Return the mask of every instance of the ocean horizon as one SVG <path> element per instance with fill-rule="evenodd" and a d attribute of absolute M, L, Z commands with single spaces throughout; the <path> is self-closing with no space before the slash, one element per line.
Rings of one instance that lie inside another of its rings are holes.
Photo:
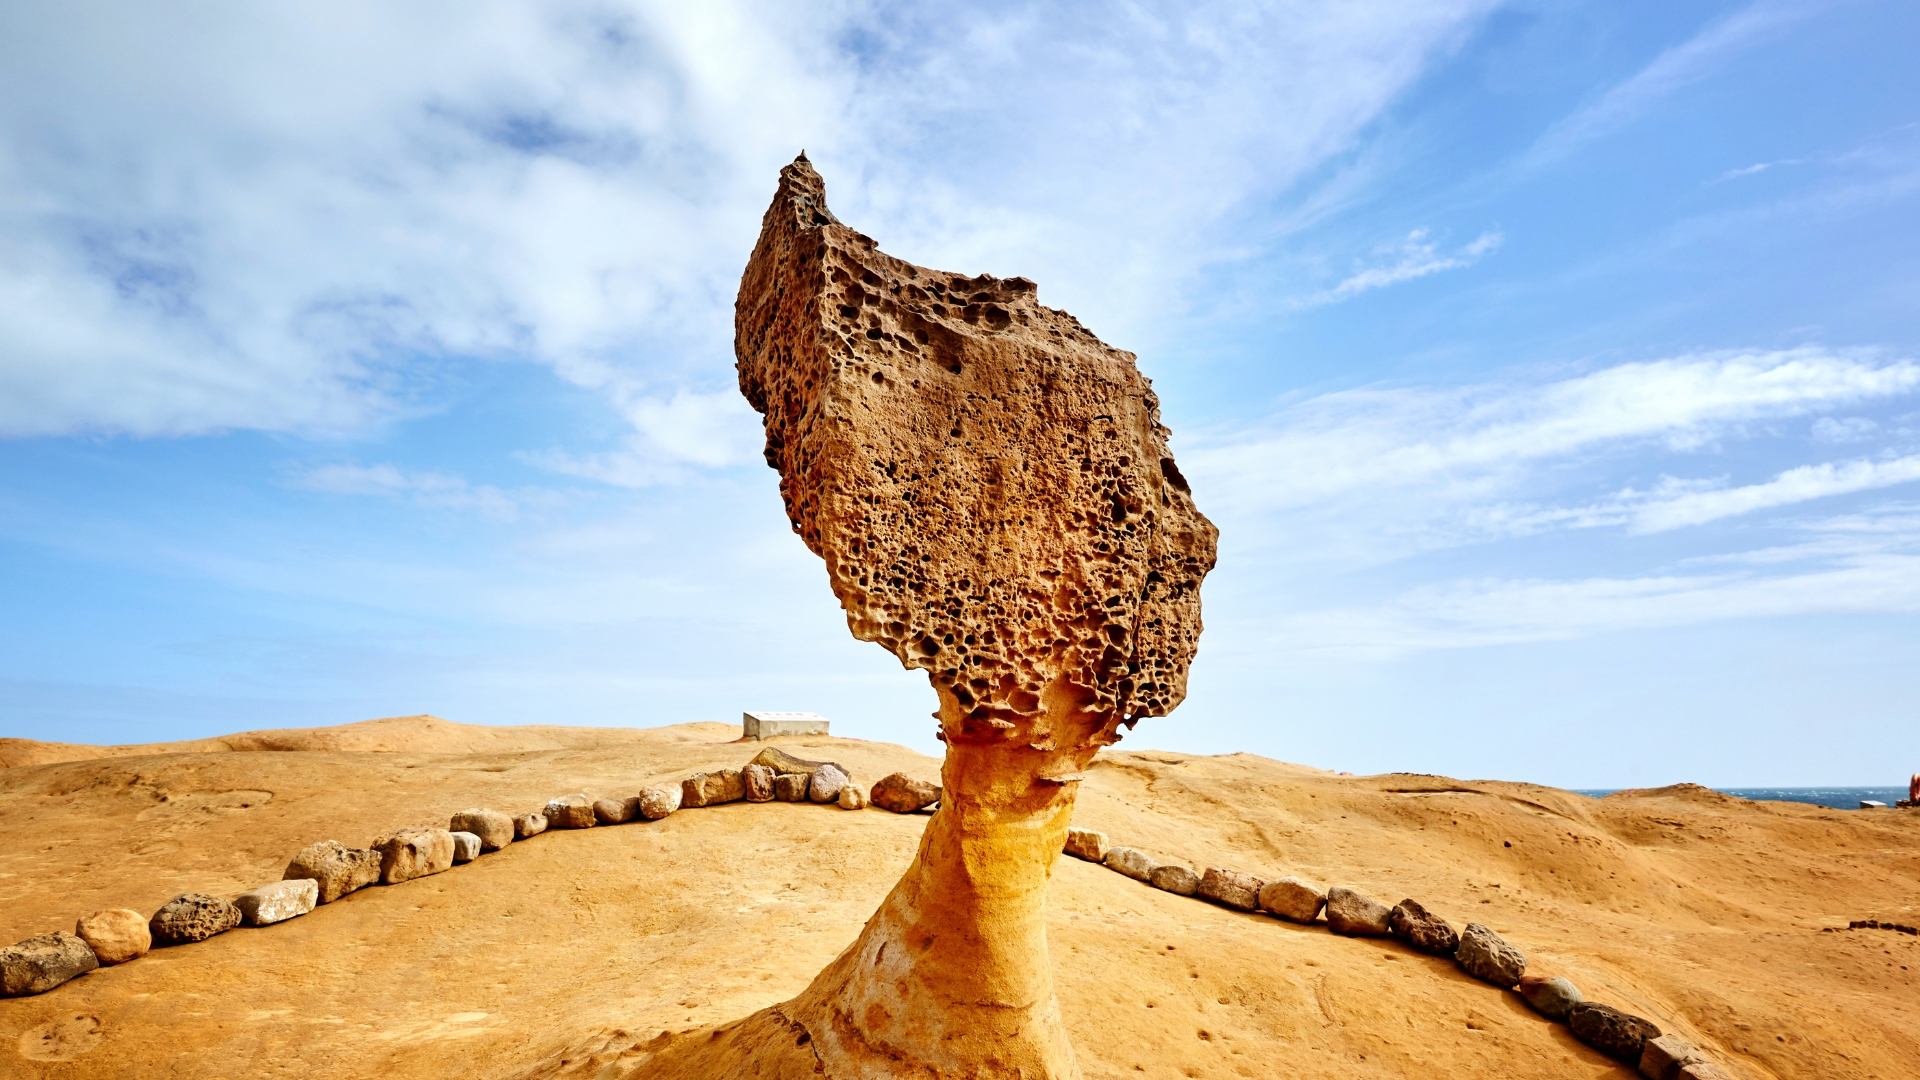
<path fill-rule="evenodd" d="M 1711 788 L 1724 794 L 1750 800 L 1797 802 L 1837 809 L 1856 810 L 1862 801 L 1880 801 L 1891 807 L 1896 801 L 1907 799 L 1906 787 L 1853 787 L 1827 786 L 1823 787 L 1791 787 Z M 1603 797 L 1628 788 L 1607 789 L 1568 789 L 1584 796 Z"/>

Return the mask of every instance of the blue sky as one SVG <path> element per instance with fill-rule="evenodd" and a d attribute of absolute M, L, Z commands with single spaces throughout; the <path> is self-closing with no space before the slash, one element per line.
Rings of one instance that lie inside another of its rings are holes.
<path fill-rule="evenodd" d="M 422 712 L 468 722 L 642 725 L 735 717 L 742 708 L 816 709 L 843 733 L 937 749 L 925 680 L 847 634 L 817 561 L 788 532 L 731 364 L 731 297 L 780 166 L 804 146 L 826 177 L 835 211 L 897 255 L 946 270 L 1027 276 L 1155 378 L 1183 468 L 1223 535 L 1188 703 L 1125 745 L 1260 754 L 1332 768 L 1529 779 L 1571 786 L 1895 783 L 1920 766 L 1920 72 L 1920 8 L 1894 0 L 1793 3 L 1355 0 L 1342 3 L 764 4 L 714 3 L 10 5 L 0 25 L 0 735 L 98 742 L 144 741 Z"/>

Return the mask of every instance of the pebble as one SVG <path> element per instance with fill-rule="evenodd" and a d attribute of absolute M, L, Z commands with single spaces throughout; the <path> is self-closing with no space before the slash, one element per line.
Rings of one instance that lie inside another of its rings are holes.
<path fill-rule="evenodd" d="M 638 798 L 630 799 L 601 799 L 593 802 L 592 809 L 596 822 L 601 825 L 610 825 L 626 823 L 634 819 L 638 812 Z"/>
<path fill-rule="evenodd" d="M 868 804 L 865 792 L 856 784 L 850 782 L 841 788 L 838 796 L 837 803 L 842 809 L 853 810 L 865 809 Z"/>
<path fill-rule="evenodd" d="M 452 816 L 449 825 L 449 831 L 471 833 L 480 839 L 482 853 L 500 850 L 517 838 L 513 818 L 508 814 L 493 810 L 476 808 L 463 811 Z"/>
<path fill-rule="evenodd" d="M 1344 887 L 1333 887 L 1328 890 L 1325 905 L 1327 924 L 1333 932 L 1349 936 L 1384 936 L 1390 933 L 1390 910 L 1386 905 L 1354 890 Z"/>
<path fill-rule="evenodd" d="M 1641 1075 L 1649 1080 L 1676 1080 L 1684 1066 L 1702 1059 L 1698 1050 L 1676 1034 L 1664 1034 L 1657 1037 L 1645 1039 L 1638 1065 Z"/>
<path fill-rule="evenodd" d="M 482 842 L 477 835 L 463 831 L 449 831 L 453 841 L 453 861 L 455 865 L 470 862 L 477 858 L 482 852 Z"/>
<path fill-rule="evenodd" d="M 187 893 L 178 896 L 161 907 L 149 921 L 149 930 L 155 944 L 174 945 L 201 941 L 236 927 L 241 921 L 240 911 L 226 900 L 205 894 Z"/>
<path fill-rule="evenodd" d="M 16 997 L 43 993 L 99 966 L 95 951 L 77 935 L 60 931 L 29 938 L 0 950 L 0 997 Z"/>
<path fill-rule="evenodd" d="M 235 898 L 232 905 L 240 911 L 242 925 L 255 927 L 274 924 L 311 912 L 318 904 L 318 883 L 312 879 L 301 878 L 283 880 L 258 887 Z"/>
<path fill-rule="evenodd" d="M 1517 986 L 1518 992 L 1536 1012 L 1551 1019 L 1564 1020 L 1572 1007 L 1585 999 L 1574 984 L 1562 977 L 1522 976 Z"/>
<path fill-rule="evenodd" d="M 1103 833 L 1093 830 L 1069 827 L 1064 848 L 1065 853 L 1085 860 L 1098 863 L 1104 860 L 1111 847 L 1107 836 Z"/>
<path fill-rule="evenodd" d="M 1126 876 L 1145 882 L 1150 881 L 1153 873 L 1161 864 L 1143 852 L 1127 847 L 1116 846 L 1111 848 L 1103 861 L 1104 865 L 1113 870 Z"/>
<path fill-rule="evenodd" d="M 582 793 L 576 793 L 555 798 L 546 805 L 544 812 L 549 828 L 579 829 L 593 827 L 596 823 L 592 800 Z"/>
<path fill-rule="evenodd" d="M 750 763 L 741 770 L 745 789 L 745 800 L 749 802 L 762 803 L 773 801 L 775 797 L 774 781 L 777 774 L 771 767 L 756 763 Z"/>
<path fill-rule="evenodd" d="M 641 791 L 638 797 L 639 813 L 648 820 L 659 820 L 673 813 L 680 808 L 683 795 L 683 787 L 676 785 L 660 785 L 650 787 Z"/>
<path fill-rule="evenodd" d="M 837 801 L 841 789 L 850 783 L 850 776 L 837 765 L 829 763 L 823 765 L 814 771 L 808 787 L 808 798 L 811 802 L 822 804 Z"/>
<path fill-rule="evenodd" d="M 544 814 L 535 812 L 518 816 L 513 819 L 514 832 L 516 840 L 523 840 L 544 832 L 548 827 L 548 820 Z"/>
<path fill-rule="evenodd" d="M 1393 936 L 1404 941 L 1417 951 L 1436 956 L 1452 956 L 1459 945 L 1459 936 L 1444 919 L 1430 912 L 1413 899 L 1405 899 L 1391 910 L 1389 920 L 1390 930 Z"/>
<path fill-rule="evenodd" d="M 378 881 L 380 874 L 380 854 L 372 849 L 347 847 L 336 841 L 329 840 L 312 844 L 298 853 L 288 865 L 283 875 L 284 879 L 313 879 L 318 885 L 318 904 L 330 903 L 345 895 Z"/>
<path fill-rule="evenodd" d="M 942 792 L 939 786 L 910 777 L 903 773 L 896 772 L 885 777 L 873 785 L 869 798 L 873 805 L 898 813 L 909 813 L 916 812 L 939 801 Z"/>
<path fill-rule="evenodd" d="M 431 827 L 409 827 L 396 830 L 378 839 L 373 846 L 381 855 L 380 879 L 383 884 L 392 885 L 446 871 L 451 868 L 453 860 L 453 840 L 449 830 Z"/>
<path fill-rule="evenodd" d="M 1200 886 L 1201 878 L 1190 868 L 1175 864 L 1162 864 L 1153 869 L 1147 879 L 1154 887 L 1183 896 L 1194 896 Z"/>
<path fill-rule="evenodd" d="M 775 775 L 775 790 L 777 801 L 790 802 L 804 802 L 811 782 L 811 773 L 784 773 Z"/>
<path fill-rule="evenodd" d="M 147 918 L 130 909 L 104 909 L 88 914 L 77 921 L 75 933 L 93 949 L 100 965 L 107 966 L 123 963 L 144 955 L 149 951 L 152 941 Z"/>
<path fill-rule="evenodd" d="M 1658 1027 L 1644 1019 L 1601 1004 L 1583 1001 L 1571 1008 L 1568 1014 L 1568 1025 L 1575 1037 L 1587 1045 L 1621 1061 L 1637 1063 L 1643 1054 L 1645 1042 L 1659 1037 L 1662 1033 Z"/>
<path fill-rule="evenodd" d="M 1292 876 L 1285 876 L 1264 886 L 1258 896 L 1261 909 L 1281 918 L 1300 923 L 1313 923 L 1326 903 L 1325 890 Z"/>
<path fill-rule="evenodd" d="M 1509 989 L 1514 987 L 1524 975 L 1527 961 L 1523 952 L 1506 941 L 1496 932 L 1482 924 L 1469 922 L 1462 934 L 1455 956 L 1458 965 L 1470 974 L 1494 985 Z"/>
<path fill-rule="evenodd" d="M 1259 894 L 1266 882 L 1250 874 L 1229 868 L 1211 867 L 1206 869 L 1199 883 L 1197 895 L 1219 904 L 1245 911 L 1256 911 L 1259 906 Z"/>

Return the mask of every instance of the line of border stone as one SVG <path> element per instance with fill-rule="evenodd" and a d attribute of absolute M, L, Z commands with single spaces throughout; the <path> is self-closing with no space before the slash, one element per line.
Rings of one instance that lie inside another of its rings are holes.
<path fill-rule="evenodd" d="M 1112 844 L 1104 833 L 1075 827 L 1069 829 L 1064 852 L 1173 894 L 1203 899 L 1240 912 L 1262 913 L 1297 924 L 1316 924 L 1324 913 L 1328 930 L 1351 937 L 1391 937 L 1424 954 L 1452 959 L 1467 973 L 1502 990 L 1517 992 L 1537 1014 L 1568 1024 L 1573 1035 L 1583 1043 L 1637 1070 L 1649 1080 L 1730 1080 L 1728 1074 L 1693 1045 L 1642 1017 L 1586 999 L 1574 984 L 1563 977 L 1528 976 L 1526 955 L 1489 927 L 1472 921 L 1457 933 L 1447 921 L 1410 897 L 1390 907 L 1356 890 L 1338 886 L 1327 889 L 1290 875 L 1268 881 L 1237 869 L 1215 866 L 1197 872 L 1187 865 L 1161 862 L 1141 850 Z"/>

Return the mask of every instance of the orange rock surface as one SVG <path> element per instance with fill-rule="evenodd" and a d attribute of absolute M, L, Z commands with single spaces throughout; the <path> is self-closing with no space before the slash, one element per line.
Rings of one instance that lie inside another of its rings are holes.
<path fill-rule="evenodd" d="M 298 919 L 155 952 L 34 997 L 0 1000 L 0 1076 L 68 1080 L 228 1080 L 296 1072 L 307 1080 L 620 1077 L 642 1074 L 664 1050 L 794 996 L 859 934 L 878 896 L 910 865 L 928 816 L 744 801 L 616 827 L 550 832 L 431 878 L 365 889 Z M 1249 755 L 1205 757 L 1108 749 L 1089 766 L 1074 821 L 1167 859 L 1349 885 L 1390 902 L 1412 896 L 1457 926 L 1481 920 L 1525 950 L 1533 972 L 1569 976 L 1592 998 L 1640 1013 L 1697 1043 L 1743 1080 L 1887 1080 L 1920 1074 L 1920 938 L 1879 930 L 1822 932 L 1858 919 L 1920 924 L 1920 812 L 1837 812 L 1678 788 L 1593 799 L 1532 785 L 1406 776 L 1345 777 Z M 611 796 L 746 762 L 759 748 L 720 723 L 649 730 L 486 728 L 406 718 L 284 735 L 285 751 L 129 754 L 0 770 L 0 943 L 58 930 L 103 907 L 152 911 L 182 891 L 231 896 L 278 877 L 291 853 L 319 838 L 359 845 L 400 824 L 434 824 L 475 805 L 520 812 L 572 791 Z M 1505 1076 L 1530 1079 L 1631 1076 L 1505 994 L 1390 940 L 1354 940 L 1161 892 L 1069 857 L 1055 864 L 1045 919 L 1054 986 L 1084 1074 L 1096 1078 Z M 934 780 L 939 761 L 889 744 L 809 737 L 777 741 L 798 757 L 844 762 L 864 784 L 896 770 Z M 380 731 L 381 752 L 324 749 Z"/>

